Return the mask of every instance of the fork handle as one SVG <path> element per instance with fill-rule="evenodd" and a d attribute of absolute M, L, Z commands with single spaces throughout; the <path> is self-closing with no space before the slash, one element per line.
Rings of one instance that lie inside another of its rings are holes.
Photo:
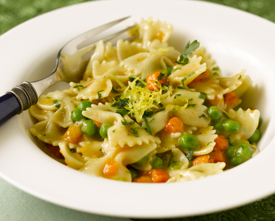
<path fill-rule="evenodd" d="M 17 114 L 19 114 L 23 111 L 28 109 L 29 107 L 37 102 L 38 98 L 38 97 L 35 90 L 32 85 L 28 82 L 23 82 L 23 83 L 15 87 L 4 95 L 0 97 L 0 124 L 1 126 L 4 122 Z"/>

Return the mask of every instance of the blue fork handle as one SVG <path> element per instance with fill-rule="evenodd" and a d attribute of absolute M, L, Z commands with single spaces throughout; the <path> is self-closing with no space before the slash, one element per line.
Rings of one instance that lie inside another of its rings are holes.
<path fill-rule="evenodd" d="M 20 104 L 15 95 L 11 93 L 8 93 L 0 97 L 0 125 L 1 125 L 7 120 L 19 113 L 21 112 L 21 108 Z"/>
<path fill-rule="evenodd" d="M 28 109 L 31 105 L 36 104 L 38 97 L 35 90 L 31 84 L 31 83 L 27 82 L 23 82 L 23 83 L 15 87 L 4 95 L 0 97 L 0 125 L 1 125 L 6 121 L 17 114 L 19 114 L 23 111 Z"/>

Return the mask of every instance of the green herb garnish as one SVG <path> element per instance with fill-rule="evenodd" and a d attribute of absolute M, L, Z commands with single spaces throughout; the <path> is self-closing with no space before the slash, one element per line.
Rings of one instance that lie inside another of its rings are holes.
<path fill-rule="evenodd" d="M 181 96 L 181 94 L 176 94 L 174 97 L 175 100 L 176 98 Z"/>
<path fill-rule="evenodd" d="M 189 104 L 188 103 L 187 108 L 190 107 L 195 107 L 197 105 L 195 104 Z"/>
<path fill-rule="evenodd" d="M 207 116 L 204 114 L 203 114 L 199 116 L 199 118 L 203 118 L 202 117 L 206 119 L 207 119 Z"/>
<path fill-rule="evenodd" d="M 119 93 L 119 91 L 117 91 L 113 86 L 112 88 L 112 92 L 115 93 Z"/>
<path fill-rule="evenodd" d="M 136 86 L 144 88 L 146 86 L 144 82 L 140 80 L 137 80 L 136 82 Z"/>
<path fill-rule="evenodd" d="M 146 126 L 146 130 L 151 136 L 152 134 L 151 129 L 149 124 L 145 116 L 144 118 L 143 118 Z"/>
<path fill-rule="evenodd" d="M 178 60 L 174 62 L 176 62 L 178 64 L 180 64 L 185 65 L 189 63 L 189 57 L 193 52 L 194 51 L 200 46 L 200 43 L 197 40 L 193 41 L 190 45 L 190 42 L 188 42 L 183 52 L 180 56 Z"/>
<path fill-rule="evenodd" d="M 104 91 L 105 90 L 101 90 L 97 92 L 98 98 L 99 100 L 102 96 L 100 92 Z"/>
<path fill-rule="evenodd" d="M 125 120 L 126 121 L 121 121 L 122 124 L 127 126 L 135 124 L 135 121 L 133 121 L 129 122 Z"/>
<path fill-rule="evenodd" d="M 173 68 L 169 66 L 167 68 L 167 77 L 168 77 L 172 74 Z"/>
<path fill-rule="evenodd" d="M 134 77 L 129 77 L 130 82 L 132 82 L 136 79 Z"/>
<path fill-rule="evenodd" d="M 162 73 L 160 73 L 160 75 L 156 78 L 160 81 L 166 76 Z"/>
<path fill-rule="evenodd" d="M 57 108 L 60 108 L 61 104 L 59 103 L 55 103 L 55 105 L 53 105 Z"/>
<path fill-rule="evenodd" d="M 172 162 L 173 156 L 174 158 L 173 152 L 174 151 L 172 151 L 168 162 L 167 167 L 170 167 Z"/>
<path fill-rule="evenodd" d="M 157 111 L 154 113 L 157 113 L 165 110 L 165 108 L 162 108 Z"/>
<path fill-rule="evenodd" d="M 117 113 L 121 115 L 122 117 L 128 114 L 129 111 L 123 108 L 119 109 L 117 109 L 116 112 Z"/>
<path fill-rule="evenodd" d="M 143 117 L 150 117 L 155 113 L 152 111 L 145 110 L 147 111 L 144 111 Z"/>
<path fill-rule="evenodd" d="M 186 88 L 184 84 L 185 81 L 190 77 L 195 74 L 195 72 L 191 72 L 191 73 L 184 77 L 183 78 L 181 81 L 183 86 L 182 85 L 183 89 L 187 89 Z"/>
<path fill-rule="evenodd" d="M 135 128 L 131 128 L 132 131 L 134 136 L 136 137 L 140 137 L 139 136 L 137 129 L 144 129 L 141 127 L 137 127 Z"/>
<path fill-rule="evenodd" d="M 190 168 L 191 164 L 193 156 L 193 151 L 191 150 L 189 150 L 186 156 L 189 161 L 189 166 Z"/>
<path fill-rule="evenodd" d="M 219 70 L 219 67 L 217 66 L 215 67 L 213 67 L 212 70 L 215 71 Z"/>
<path fill-rule="evenodd" d="M 123 108 L 128 105 L 129 99 L 130 98 L 120 99 L 120 96 L 118 96 L 116 97 L 117 101 L 110 106 L 114 107 Z"/>
<path fill-rule="evenodd" d="M 220 75 L 216 72 L 212 73 L 216 76 L 218 76 Z"/>
<path fill-rule="evenodd" d="M 82 85 L 77 85 L 72 88 L 77 88 L 77 89 L 79 92 L 81 88 L 82 89 L 87 88 Z"/>

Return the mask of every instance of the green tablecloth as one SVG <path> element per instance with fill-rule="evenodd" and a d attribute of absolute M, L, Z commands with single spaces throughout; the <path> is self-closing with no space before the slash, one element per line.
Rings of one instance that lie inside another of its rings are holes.
<path fill-rule="evenodd" d="M 79 220 L 83 221 L 88 220 L 108 220 L 112 221 L 123 220 L 130 220 L 128 219 L 124 219 L 100 216 L 80 212 L 60 207 L 36 198 L 25 193 L 9 184 L 0 178 L 0 220 L 7 221 L 11 221 L 18 220 L 22 221 L 47 220 L 64 220 L 68 221 L 73 220 Z M 89 0 L 19 0 L 0 0 L 0 35 L 17 25 L 31 18 L 43 13 L 65 6 L 88 1 Z M 275 195 L 272 196 L 245 206 L 239 208 L 208 215 L 194 217 L 173 219 L 173 220 L 184 221 L 191 221 L 224 220 L 235 221 L 242 220 L 255 221 L 262 220 L 267 221 L 275 220 Z M 222 4 L 236 8 L 258 15 L 271 21 L 275 22 L 275 0 L 205 0 L 205 1 Z"/>

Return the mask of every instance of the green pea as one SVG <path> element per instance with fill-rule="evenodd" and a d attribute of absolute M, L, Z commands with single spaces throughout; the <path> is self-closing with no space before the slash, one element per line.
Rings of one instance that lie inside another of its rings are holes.
<path fill-rule="evenodd" d="M 182 148 L 186 150 L 196 150 L 199 146 L 199 141 L 197 137 L 191 134 L 185 133 L 187 134 L 184 134 L 180 137 L 179 142 Z"/>
<path fill-rule="evenodd" d="M 129 170 L 131 174 L 132 180 L 132 182 L 135 178 L 139 177 L 139 174 L 137 170 L 130 168 Z"/>
<path fill-rule="evenodd" d="M 260 140 L 261 136 L 261 131 L 260 133 L 259 129 L 256 129 L 252 136 L 248 139 L 250 141 L 248 142 L 254 143 L 258 142 Z"/>
<path fill-rule="evenodd" d="M 223 124 L 224 130 L 228 132 L 234 133 L 239 131 L 240 127 L 239 123 L 235 121 L 231 120 L 226 120 Z"/>
<path fill-rule="evenodd" d="M 214 125 L 214 129 L 218 131 L 222 131 L 224 129 L 223 124 L 223 122 L 218 122 Z"/>
<path fill-rule="evenodd" d="M 258 129 L 261 125 L 263 120 L 261 119 L 263 118 L 259 118 L 258 127 Z"/>
<path fill-rule="evenodd" d="M 241 157 L 232 157 L 230 160 L 231 167 L 232 166 L 236 166 L 242 163 L 243 163 L 243 161 Z"/>
<path fill-rule="evenodd" d="M 246 144 L 242 144 L 239 146 L 231 146 L 227 149 L 225 153 L 230 162 L 230 163 L 232 166 L 236 166 L 250 159 L 251 158 L 254 151 L 251 147 L 250 145 Z"/>
<path fill-rule="evenodd" d="M 223 115 L 221 111 L 215 106 L 212 106 L 208 108 L 208 113 L 210 117 L 213 121 L 219 121 L 221 120 Z"/>
<path fill-rule="evenodd" d="M 87 110 L 85 109 L 92 106 L 91 105 L 94 103 L 90 101 L 83 101 L 79 103 L 77 107 L 79 109 L 83 111 Z"/>
<path fill-rule="evenodd" d="M 251 158 L 254 151 L 250 146 L 246 144 L 243 144 L 239 146 L 236 150 L 235 155 L 240 157 L 244 160 L 242 161 L 246 161 Z"/>
<path fill-rule="evenodd" d="M 228 147 L 225 153 L 228 158 L 231 158 L 235 156 L 236 149 L 239 147 L 235 146 L 231 146 L 229 147 Z"/>
<path fill-rule="evenodd" d="M 88 136 L 91 136 L 96 134 L 97 132 L 98 127 L 97 129 L 97 127 L 92 120 L 87 120 L 83 121 L 81 128 L 81 131 Z"/>
<path fill-rule="evenodd" d="M 105 124 L 102 124 L 100 128 L 99 133 L 102 138 L 107 138 L 108 136 L 107 131 L 108 133 L 108 129 L 113 125 L 109 124 L 103 123 Z"/>
<path fill-rule="evenodd" d="M 155 157 L 151 164 L 152 164 L 152 167 L 158 169 L 163 168 L 163 160 L 161 158 L 157 157 Z"/>
<path fill-rule="evenodd" d="M 71 113 L 71 120 L 74 122 L 82 120 L 84 118 L 82 114 L 82 110 L 78 109 L 74 109 Z"/>
<path fill-rule="evenodd" d="M 145 156 L 140 160 L 138 162 L 134 163 L 136 166 L 140 166 L 144 165 L 147 161 L 148 159 L 148 155 Z"/>

